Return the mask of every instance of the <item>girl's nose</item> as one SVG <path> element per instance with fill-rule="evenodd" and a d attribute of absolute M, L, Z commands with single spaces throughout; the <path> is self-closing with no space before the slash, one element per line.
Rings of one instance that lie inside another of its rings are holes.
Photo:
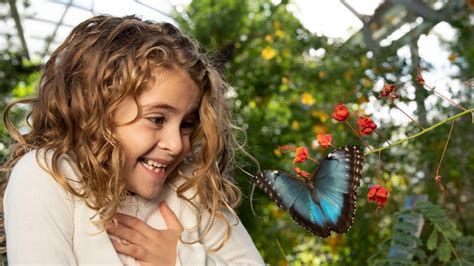
<path fill-rule="evenodd" d="M 178 126 L 168 125 L 167 127 L 163 128 L 156 133 L 160 136 L 158 136 L 158 147 L 162 149 L 175 156 L 181 153 L 181 152 L 183 148 L 182 138 L 179 124 Z"/>

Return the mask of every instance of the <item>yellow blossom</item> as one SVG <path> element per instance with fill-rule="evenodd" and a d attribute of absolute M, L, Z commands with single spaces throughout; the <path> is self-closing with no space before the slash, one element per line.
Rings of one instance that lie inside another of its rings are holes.
<path fill-rule="evenodd" d="M 267 42 L 271 42 L 273 39 L 274 38 L 270 35 L 266 35 L 265 38 L 265 39 Z"/>
<path fill-rule="evenodd" d="M 272 47 L 268 46 L 266 47 L 262 50 L 261 56 L 266 60 L 270 60 L 275 57 L 277 53 L 276 52 Z"/>
<path fill-rule="evenodd" d="M 327 75 L 327 72 L 325 71 L 319 71 L 318 75 L 320 79 L 324 79 Z"/>
<path fill-rule="evenodd" d="M 329 115 L 327 113 L 320 111 L 314 111 L 311 113 L 313 117 L 318 118 L 321 122 L 325 122 L 329 119 Z"/>
<path fill-rule="evenodd" d="M 312 129 L 314 134 L 317 135 L 324 134 L 326 131 L 326 127 L 324 125 L 320 124 L 317 124 L 312 127 Z"/>
<path fill-rule="evenodd" d="M 373 84 L 371 79 L 367 78 L 363 78 L 362 83 L 365 88 L 372 88 Z"/>
<path fill-rule="evenodd" d="M 343 75 L 344 75 L 344 78 L 348 81 L 350 81 L 352 78 L 354 74 L 354 70 L 353 69 L 349 69 L 345 71 Z"/>
<path fill-rule="evenodd" d="M 291 126 L 292 129 L 295 130 L 299 130 L 300 128 L 301 127 L 299 122 L 295 120 L 293 120 Z"/>
<path fill-rule="evenodd" d="M 272 21 L 274 22 L 272 23 L 274 28 L 277 30 L 281 29 L 281 24 L 278 20 L 274 20 L 276 21 Z"/>
<path fill-rule="evenodd" d="M 367 102 L 369 101 L 367 97 L 366 96 L 362 96 L 358 98 L 357 99 L 358 104 L 368 103 Z"/>
<path fill-rule="evenodd" d="M 282 156 L 282 151 L 281 153 L 280 149 L 276 148 L 273 152 L 275 156 L 280 157 Z"/>
<path fill-rule="evenodd" d="M 307 105 L 311 105 L 315 103 L 315 100 L 311 94 L 307 92 L 304 92 L 301 97 L 301 100 L 302 104 Z"/>
<path fill-rule="evenodd" d="M 451 62 L 452 62 L 457 59 L 458 56 L 457 53 L 452 53 L 448 56 L 448 60 Z"/>
<path fill-rule="evenodd" d="M 277 31 L 276 29 L 275 35 L 281 38 L 282 37 L 286 34 L 281 30 L 279 28 Z"/>
<path fill-rule="evenodd" d="M 288 78 L 284 76 L 284 78 L 283 76 L 281 80 L 282 84 L 288 84 L 289 79 Z"/>

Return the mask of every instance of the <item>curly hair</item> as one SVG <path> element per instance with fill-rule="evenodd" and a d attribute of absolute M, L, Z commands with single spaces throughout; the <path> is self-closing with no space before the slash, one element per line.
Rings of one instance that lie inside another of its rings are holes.
<path fill-rule="evenodd" d="M 133 96 L 138 107 L 137 97 L 152 78 L 152 71 L 158 66 L 182 68 L 199 87 L 202 95 L 199 110 L 199 126 L 191 137 L 191 154 L 195 170 L 192 178 L 187 178 L 177 189 L 178 196 L 192 204 L 197 209 L 208 211 L 212 215 L 201 238 L 208 232 L 217 217 L 223 218 L 228 226 L 226 240 L 231 233 L 229 223 L 223 214 L 226 209 L 233 210 L 240 202 L 241 192 L 227 175 L 231 169 L 236 143 L 231 131 L 235 128 L 231 121 L 224 97 L 224 93 L 228 87 L 209 57 L 202 50 L 199 45 L 170 23 L 160 23 L 144 21 L 134 16 L 128 16 L 121 18 L 101 15 L 90 18 L 75 27 L 65 41 L 57 49 L 46 63 L 36 98 L 18 100 L 7 107 L 4 116 L 5 127 L 17 143 L 12 145 L 11 156 L 2 167 L 2 171 L 9 172 L 23 155 L 34 148 L 52 152 L 52 166 L 47 169 L 58 183 L 75 196 L 82 198 L 88 206 L 96 211 L 99 218 L 96 223 L 102 226 L 111 221 L 121 203 L 129 195 L 124 179 L 119 175 L 124 165 L 124 150 L 114 135 L 112 116 L 118 105 L 128 96 Z M 31 130 L 22 136 L 9 119 L 10 108 L 19 103 L 31 103 L 31 111 L 26 119 Z M 82 178 L 81 190 L 74 189 L 60 170 L 58 163 L 61 155 L 68 155 L 76 162 Z M 194 197 L 188 198 L 183 194 L 194 190 Z M 199 202 L 199 207 L 195 202 L 195 197 Z"/>

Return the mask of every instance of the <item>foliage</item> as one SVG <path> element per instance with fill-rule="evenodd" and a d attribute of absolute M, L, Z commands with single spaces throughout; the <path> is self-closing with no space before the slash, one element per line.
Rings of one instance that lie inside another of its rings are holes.
<path fill-rule="evenodd" d="M 416 204 L 416 208 L 402 211 L 394 214 L 395 222 L 391 236 L 379 246 L 379 250 L 368 259 L 369 265 L 384 265 L 388 264 L 407 265 L 419 264 L 428 265 L 446 264 L 461 265 L 469 265 L 474 263 L 474 236 L 470 235 L 464 236 L 462 234 L 448 217 L 443 209 L 439 206 L 427 201 L 421 201 Z M 410 222 L 410 219 L 403 219 L 403 217 L 418 215 L 416 214 L 420 214 L 430 222 L 431 226 L 424 229 L 424 238 L 415 237 L 412 233 L 417 230 L 418 225 Z M 388 243 L 396 244 L 400 253 L 400 249 L 406 254 L 414 254 L 414 256 L 387 256 L 391 251 L 386 244 Z"/>

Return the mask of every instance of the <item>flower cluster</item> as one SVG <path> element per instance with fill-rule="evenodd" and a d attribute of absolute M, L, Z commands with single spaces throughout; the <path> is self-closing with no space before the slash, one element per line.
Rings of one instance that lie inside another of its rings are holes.
<path fill-rule="evenodd" d="M 348 108 L 343 104 L 338 104 L 335 108 L 334 113 L 333 111 L 332 117 L 337 121 L 342 122 L 346 120 L 349 117 L 350 113 L 348 110 Z"/>
<path fill-rule="evenodd" d="M 361 134 L 362 135 L 368 135 L 374 132 L 377 127 L 377 126 L 371 118 L 363 116 L 360 116 L 357 122 L 359 127 L 359 131 Z"/>
<path fill-rule="evenodd" d="M 394 84 L 385 84 L 379 94 L 382 98 L 386 98 L 385 97 L 392 101 L 400 97 L 400 95 L 396 92 L 397 88 Z"/>
<path fill-rule="evenodd" d="M 388 200 L 389 194 L 389 190 L 384 187 L 380 185 L 374 185 L 369 189 L 368 196 L 368 201 L 377 203 L 379 208 L 381 208 L 385 206 Z"/>
<path fill-rule="evenodd" d="M 294 164 L 301 163 L 307 160 L 309 156 L 309 153 L 308 148 L 304 147 L 297 147 L 295 153 Z"/>
<path fill-rule="evenodd" d="M 331 143 L 332 141 L 332 135 L 330 134 L 318 134 L 317 137 L 317 141 L 321 147 L 326 148 L 327 148 L 333 145 Z"/>

